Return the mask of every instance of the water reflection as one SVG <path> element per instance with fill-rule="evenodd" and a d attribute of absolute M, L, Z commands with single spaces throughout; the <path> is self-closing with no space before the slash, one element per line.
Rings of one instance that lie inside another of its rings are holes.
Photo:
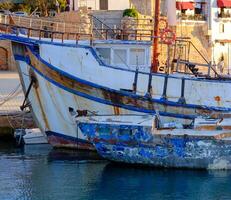
<path fill-rule="evenodd" d="M 103 161 L 103 159 L 96 153 L 98 152 L 92 151 L 85 151 L 77 150 L 79 151 L 74 150 L 60 149 L 53 149 L 49 152 L 48 156 L 48 160 L 52 162 L 53 161 L 67 161 L 80 162 L 78 163 L 85 162 L 90 162 L 99 161 Z"/>
<path fill-rule="evenodd" d="M 95 152 L 71 151 L 53 149 L 48 145 L 36 146 L 28 146 L 23 149 L 16 149 L 10 146 L 0 146 L 0 200 L 45 200 L 70 199 L 85 200 L 92 199 L 101 200 L 108 199 L 112 200 L 125 199 L 163 199 L 167 200 L 174 199 L 191 199 L 195 200 L 200 199 L 206 200 L 219 199 L 230 199 L 231 195 L 231 188 L 229 183 L 231 180 L 231 172 L 227 171 L 200 171 L 178 170 L 156 170 L 148 168 L 136 168 L 129 166 L 112 164 L 102 160 Z"/>
<path fill-rule="evenodd" d="M 100 187 L 95 191 L 103 191 L 103 193 L 96 193 L 97 199 L 108 197 L 108 199 L 113 192 L 113 199 L 163 199 L 167 200 L 174 199 L 191 199 L 195 200 L 204 199 L 208 200 L 213 199 L 230 199 L 231 195 L 231 187 L 229 183 L 231 180 L 231 171 L 202 171 L 180 170 L 166 170 L 146 168 L 132 168 L 129 166 L 114 164 L 108 164 L 103 171 L 100 183 Z"/>

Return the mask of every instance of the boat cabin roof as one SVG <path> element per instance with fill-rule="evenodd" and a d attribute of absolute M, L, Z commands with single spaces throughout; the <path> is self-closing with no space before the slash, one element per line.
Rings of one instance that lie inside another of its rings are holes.
<path fill-rule="evenodd" d="M 147 46 L 151 47 L 152 44 L 151 41 L 143 41 L 127 40 L 95 40 L 93 43 L 93 45 L 106 45 L 110 44 L 117 45 L 132 45 Z"/>

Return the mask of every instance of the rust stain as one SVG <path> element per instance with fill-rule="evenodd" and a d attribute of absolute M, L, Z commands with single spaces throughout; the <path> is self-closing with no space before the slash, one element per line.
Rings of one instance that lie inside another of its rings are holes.
<path fill-rule="evenodd" d="M 231 137 L 231 133 L 229 132 L 225 133 L 223 133 L 215 136 L 214 135 L 215 139 L 219 140 L 227 138 L 230 138 Z"/>
<path fill-rule="evenodd" d="M 204 130 L 211 131 L 217 130 L 218 127 L 221 127 L 223 131 L 224 130 L 231 130 L 231 126 L 226 126 L 212 125 L 209 126 L 209 125 L 205 126 L 201 126 L 196 128 L 195 130 L 199 130 L 200 131 Z"/>
<path fill-rule="evenodd" d="M 39 93 L 38 88 L 36 88 L 35 91 L 35 93 L 37 97 L 39 104 L 39 105 L 41 109 L 42 114 L 45 124 L 48 129 L 50 129 L 50 127 L 48 121 L 46 117 L 45 112 L 42 105 Z"/>
<path fill-rule="evenodd" d="M 62 85 L 70 89 L 99 98 L 110 101 L 113 103 L 124 105 L 130 105 L 139 108 L 143 109 L 154 110 L 158 108 L 161 113 L 161 111 L 174 113 L 195 114 L 221 114 L 222 112 L 211 111 L 206 109 L 201 108 L 193 110 L 194 109 L 186 108 L 182 108 L 171 106 L 173 107 L 163 104 L 151 102 L 153 101 L 150 99 L 143 99 L 143 97 L 137 98 L 129 97 L 131 96 L 126 96 L 118 92 L 113 91 L 109 91 L 103 88 L 96 88 L 92 86 L 72 79 L 48 67 L 38 59 L 29 50 L 29 55 L 31 62 L 32 66 L 36 67 L 35 68 L 46 76 Z M 214 98 L 217 102 L 221 102 L 221 97 L 218 96 Z M 116 113 L 120 113 L 120 111 L 116 110 L 113 111 Z"/>
<path fill-rule="evenodd" d="M 116 115 L 120 115 L 120 108 L 118 107 L 113 107 L 114 111 L 115 116 Z"/>
<path fill-rule="evenodd" d="M 215 98 L 214 96 L 215 101 L 220 102 L 221 101 L 221 97 L 220 96 L 216 96 Z"/>

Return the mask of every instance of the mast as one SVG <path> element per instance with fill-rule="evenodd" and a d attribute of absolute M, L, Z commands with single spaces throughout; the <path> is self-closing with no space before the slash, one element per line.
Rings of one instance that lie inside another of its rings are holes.
<path fill-rule="evenodd" d="M 158 49 L 158 44 L 159 28 L 160 12 L 160 0 L 155 0 L 155 3 L 153 8 L 155 12 L 154 23 L 154 31 L 153 48 L 153 56 L 151 70 L 152 73 L 156 73 L 158 70 L 158 58 L 159 54 Z"/>

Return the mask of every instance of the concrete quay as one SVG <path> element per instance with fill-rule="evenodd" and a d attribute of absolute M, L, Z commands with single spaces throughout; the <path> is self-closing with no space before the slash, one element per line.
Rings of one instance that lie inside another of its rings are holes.
<path fill-rule="evenodd" d="M 24 112 L 20 110 L 20 106 L 22 105 L 24 98 L 24 96 L 20 82 L 19 76 L 17 72 L 7 71 L 1 71 L 0 74 L 0 138 L 3 137 L 11 137 L 14 131 L 12 130 L 19 128 L 30 128 L 35 127 L 32 116 L 29 112 Z"/>

